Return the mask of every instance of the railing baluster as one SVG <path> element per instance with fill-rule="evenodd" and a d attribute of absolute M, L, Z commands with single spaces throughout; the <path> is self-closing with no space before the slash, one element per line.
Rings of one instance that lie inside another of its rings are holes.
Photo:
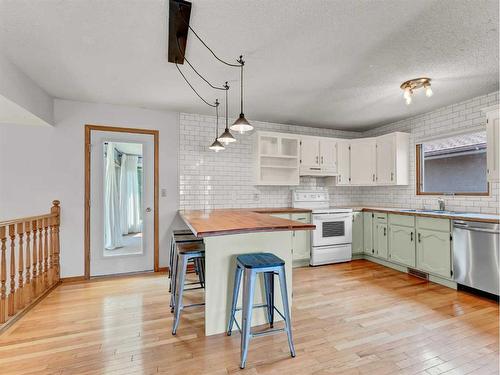
<path fill-rule="evenodd" d="M 18 249 L 18 288 L 16 292 L 16 302 L 17 310 L 22 310 L 24 306 L 24 238 L 24 223 L 17 223 Z"/>
<path fill-rule="evenodd" d="M 11 241 L 10 244 L 10 287 L 8 299 L 8 315 L 11 316 L 15 314 L 15 293 L 16 287 L 15 278 L 16 274 L 15 259 L 15 224 L 10 224 L 9 227 L 9 236 Z"/>
<path fill-rule="evenodd" d="M 53 257 L 53 263 L 54 267 L 53 276 L 53 283 L 58 283 L 60 278 L 60 256 L 59 258 L 60 250 L 59 237 L 60 215 L 60 201 L 54 199 L 53 204 L 51 209 L 51 213 L 57 215 L 53 218 L 54 222 L 54 233 L 53 240 L 54 238 Z"/>
<path fill-rule="evenodd" d="M 33 252 L 32 269 L 33 277 L 31 291 L 31 298 L 34 299 L 36 298 L 38 289 L 38 278 L 37 274 L 38 262 L 38 258 L 37 253 L 38 249 L 37 244 L 37 222 L 38 221 L 34 220 L 30 223 L 32 224 L 33 238 Z"/>
<path fill-rule="evenodd" d="M 24 300 L 26 306 L 31 302 L 32 298 L 31 275 L 31 224 L 28 220 L 26 223 L 25 221 L 26 244 L 26 256 L 25 260 L 26 264 L 26 281 L 25 285 Z"/>
<path fill-rule="evenodd" d="M 0 263 L 0 279 L 1 283 L 0 296 L 0 323 L 4 323 L 7 318 L 6 295 L 6 243 L 7 239 L 6 234 L 6 227 L 2 226 L 0 229 L 0 244 L 1 242 L 0 248 L 1 252 Z"/>
<path fill-rule="evenodd" d="M 38 219 L 37 222 L 38 232 L 39 236 L 38 245 L 38 279 L 37 292 L 37 296 L 43 293 L 44 288 L 43 285 L 44 280 L 43 269 L 43 219 Z"/>
<path fill-rule="evenodd" d="M 49 218 L 48 235 L 49 233 L 49 255 L 48 259 L 49 265 L 48 280 L 49 286 L 53 286 L 54 274 L 54 262 L 53 264 L 54 256 L 54 218 Z"/>
<path fill-rule="evenodd" d="M 48 255 L 49 251 L 48 244 L 48 218 L 44 218 L 43 220 L 44 238 L 44 269 L 43 288 L 44 292 L 49 287 L 48 276 L 49 272 L 48 267 Z"/>

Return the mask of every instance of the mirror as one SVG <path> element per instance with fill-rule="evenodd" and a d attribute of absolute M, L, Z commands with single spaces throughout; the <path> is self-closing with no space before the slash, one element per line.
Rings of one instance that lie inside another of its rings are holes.
<path fill-rule="evenodd" d="M 143 145 L 139 143 L 115 142 L 104 142 L 104 184 L 103 188 L 104 198 L 104 243 L 103 256 L 107 257 L 139 254 L 143 254 Z"/>

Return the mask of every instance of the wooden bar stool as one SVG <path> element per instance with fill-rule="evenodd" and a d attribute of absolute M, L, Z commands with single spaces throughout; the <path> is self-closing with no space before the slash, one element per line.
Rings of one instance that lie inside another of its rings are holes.
<path fill-rule="evenodd" d="M 245 368 L 247 357 L 250 338 L 255 337 L 283 332 L 287 333 L 290 352 L 292 357 L 295 357 L 295 351 L 293 343 L 286 282 L 285 269 L 285 262 L 280 258 L 271 253 L 251 253 L 237 256 L 237 263 L 235 276 L 230 319 L 226 335 L 231 336 L 233 324 L 236 324 L 241 334 L 241 359 L 240 368 Z M 252 311 L 255 308 L 266 308 L 270 329 L 256 333 L 251 333 Z M 256 279 L 259 273 L 264 273 L 266 304 L 253 305 Z M 274 305 L 274 277 L 276 274 L 279 278 L 282 298 L 283 310 L 282 314 Z M 277 329 L 273 328 L 274 324 L 274 310 L 283 318 L 285 324 L 284 328 Z M 242 308 L 237 308 L 237 302 L 242 276 L 243 278 L 243 295 Z M 242 310 L 242 327 L 240 327 L 235 319 L 235 312 Z"/>
<path fill-rule="evenodd" d="M 199 289 L 202 287 L 185 289 L 186 283 L 187 265 L 189 261 L 194 260 L 199 266 L 201 278 L 204 283 L 204 276 L 205 268 L 204 263 L 205 251 L 204 244 L 199 242 L 195 242 L 193 243 L 181 243 L 176 246 L 177 251 L 175 272 L 176 281 L 174 285 L 174 289 L 172 301 L 174 309 L 174 320 L 172 334 L 175 335 L 179 324 L 181 312 L 184 308 L 204 305 L 204 303 L 200 303 L 188 305 L 183 305 L 183 293 L 187 290 Z"/>

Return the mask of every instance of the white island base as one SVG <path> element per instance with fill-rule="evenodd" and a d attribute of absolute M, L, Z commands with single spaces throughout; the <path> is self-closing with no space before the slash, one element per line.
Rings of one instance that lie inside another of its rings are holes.
<path fill-rule="evenodd" d="M 273 231 L 271 232 L 264 232 L 222 235 L 204 238 L 205 248 L 205 334 L 209 336 L 226 332 L 230 314 L 232 296 L 237 255 L 246 253 L 265 252 L 273 253 L 285 261 L 286 275 L 289 305 L 292 306 L 292 231 Z M 252 326 L 260 325 L 267 323 L 267 316 L 264 308 L 258 308 L 253 310 Z M 265 303 L 263 280 L 260 276 L 257 281 L 254 304 Z M 275 277 L 275 306 L 282 312 L 282 304 L 279 281 L 278 277 Z M 238 307 L 241 307 L 241 299 L 243 287 L 243 279 L 240 288 Z M 237 322 L 241 325 L 241 312 L 237 312 L 236 316 Z M 279 314 L 275 314 L 275 321 L 283 320 Z M 238 327 L 233 326 L 233 333 Z"/>

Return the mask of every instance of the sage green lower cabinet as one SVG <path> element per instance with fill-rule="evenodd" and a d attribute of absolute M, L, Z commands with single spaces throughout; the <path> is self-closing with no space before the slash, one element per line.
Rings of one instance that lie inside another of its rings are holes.
<path fill-rule="evenodd" d="M 450 232 L 444 232 L 425 229 L 418 229 L 417 234 L 417 254 L 416 265 L 418 269 L 437 275 L 447 278 L 451 278 L 451 247 Z"/>
<path fill-rule="evenodd" d="M 388 247 L 387 224 L 377 222 L 375 226 L 374 237 L 374 255 L 379 258 L 388 259 Z"/>
<path fill-rule="evenodd" d="M 311 231 L 301 230 L 303 231 L 294 231 L 292 239 L 293 251 L 293 261 L 299 260 L 303 260 L 308 262 L 310 258 L 311 238 Z M 291 214 L 291 220 L 299 221 L 306 224 L 310 222 L 310 215 L 306 213 L 300 214 Z"/>
<path fill-rule="evenodd" d="M 369 212 L 363 212 L 363 243 L 364 253 L 372 255 L 374 251 L 373 240 L 373 213 Z"/>
<path fill-rule="evenodd" d="M 359 254 L 364 252 L 364 225 L 363 227 L 364 216 L 363 212 L 353 212 L 352 238 L 352 254 Z"/>
<path fill-rule="evenodd" d="M 416 265 L 416 257 L 415 234 L 415 227 L 408 227 L 390 224 L 389 229 L 389 260 L 394 262 L 414 268 Z"/>

